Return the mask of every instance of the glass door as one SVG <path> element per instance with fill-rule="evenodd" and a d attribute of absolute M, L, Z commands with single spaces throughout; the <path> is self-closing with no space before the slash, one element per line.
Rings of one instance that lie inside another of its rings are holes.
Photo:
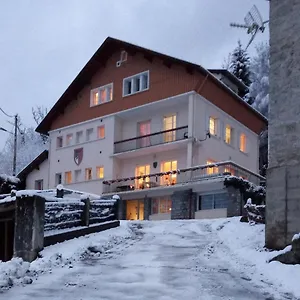
<path fill-rule="evenodd" d="M 136 189 L 143 189 L 147 187 L 147 183 L 150 182 L 150 178 L 148 177 L 144 177 L 145 175 L 149 175 L 150 173 L 150 165 L 145 165 L 143 166 L 137 166 L 135 172 L 135 176 L 139 178 L 137 180 L 136 178 L 135 186 L 136 184 Z"/>
<path fill-rule="evenodd" d="M 161 172 L 167 172 L 175 170 L 177 170 L 177 161 L 166 161 L 168 162 L 163 162 L 161 165 Z M 161 178 L 161 184 L 164 185 L 174 185 L 176 182 L 177 178 L 177 174 L 171 174 L 169 175 L 163 175 Z"/>
<path fill-rule="evenodd" d="M 168 132 L 165 132 L 163 138 L 164 142 L 171 142 L 176 140 L 176 130 L 175 132 L 176 125 L 176 115 L 173 115 L 169 116 L 165 116 L 163 120 L 163 131 L 167 131 L 168 129 Z"/>
<path fill-rule="evenodd" d="M 151 145 L 150 140 L 150 136 L 147 136 L 148 135 L 151 133 L 151 129 L 150 126 L 151 122 L 150 121 L 146 121 L 138 124 L 138 136 L 141 137 L 147 135 L 145 136 L 147 137 L 140 138 L 136 141 L 138 141 L 138 148 L 147 147 Z"/>

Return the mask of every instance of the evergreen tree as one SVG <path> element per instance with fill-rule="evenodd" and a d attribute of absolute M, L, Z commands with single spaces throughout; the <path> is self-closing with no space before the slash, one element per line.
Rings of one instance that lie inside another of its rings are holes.
<path fill-rule="evenodd" d="M 249 88 L 249 98 L 253 99 L 253 104 L 251 105 L 260 112 L 267 117 L 268 116 L 269 96 L 269 45 L 266 43 L 260 43 L 256 48 L 256 54 L 251 60 L 250 68 L 251 74 L 250 78 L 252 83 Z"/>
<path fill-rule="evenodd" d="M 240 41 L 238 41 L 238 46 L 236 47 L 231 55 L 230 69 L 229 70 L 239 79 L 247 86 L 250 86 L 251 82 L 250 75 L 250 59 L 246 50 L 243 49 Z"/>

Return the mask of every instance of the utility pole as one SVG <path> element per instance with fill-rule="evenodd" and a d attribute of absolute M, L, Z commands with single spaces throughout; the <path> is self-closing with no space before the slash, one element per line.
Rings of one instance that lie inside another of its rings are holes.
<path fill-rule="evenodd" d="M 17 151 L 17 136 L 18 116 L 17 113 L 14 117 L 14 145 L 13 162 L 13 176 L 17 175 L 16 174 L 16 167 Z"/>

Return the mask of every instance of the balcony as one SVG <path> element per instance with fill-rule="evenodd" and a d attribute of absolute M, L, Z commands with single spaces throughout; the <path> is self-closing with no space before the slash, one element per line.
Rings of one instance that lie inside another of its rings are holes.
<path fill-rule="evenodd" d="M 201 165 L 190 168 L 183 169 L 146 175 L 144 176 L 131 177 L 106 181 L 103 182 L 103 194 L 114 193 L 131 192 L 136 191 L 147 190 L 155 188 L 171 187 L 176 185 L 193 183 L 205 180 L 224 178 L 227 176 L 234 176 L 243 178 L 257 185 L 263 184 L 266 178 L 230 161 L 229 161 L 205 165 Z"/>
<path fill-rule="evenodd" d="M 115 142 L 114 145 L 114 153 L 116 154 L 130 151 L 164 144 L 169 144 L 173 142 L 184 140 L 188 138 L 188 126 L 183 126 L 172 129 L 158 132 L 141 136 L 128 139 Z"/>

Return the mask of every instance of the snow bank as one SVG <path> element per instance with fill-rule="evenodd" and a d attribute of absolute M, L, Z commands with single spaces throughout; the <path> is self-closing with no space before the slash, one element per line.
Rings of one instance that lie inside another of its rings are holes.
<path fill-rule="evenodd" d="M 286 247 L 283 251 L 269 251 L 264 248 L 265 240 L 265 226 L 261 224 L 253 226 L 249 226 L 249 224 L 239 222 L 239 218 L 230 218 L 228 219 L 215 220 L 212 224 L 213 229 L 217 230 L 220 239 L 231 251 L 238 259 L 250 264 L 253 265 L 257 272 L 254 272 L 253 276 L 256 276 L 258 281 L 263 280 L 271 281 L 274 285 L 282 288 L 288 292 L 292 292 L 296 297 L 300 297 L 300 287 L 299 283 L 300 273 L 300 265 L 285 265 L 278 262 L 274 262 L 268 263 L 269 260 L 278 255 L 291 250 L 291 246 Z"/>
<path fill-rule="evenodd" d="M 124 243 L 125 240 L 130 238 L 134 234 L 128 225 L 128 222 L 122 221 L 120 227 L 115 228 L 98 233 L 88 235 L 53 245 L 45 248 L 40 254 L 41 257 L 31 263 L 25 262 L 19 258 L 14 258 L 10 261 L 6 262 L 0 262 L 0 289 L 7 289 L 14 285 L 30 284 L 33 280 L 37 280 L 40 274 L 55 272 L 55 267 L 65 267 L 72 268 L 75 262 L 83 259 L 88 256 L 99 256 L 117 245 Z"/>

